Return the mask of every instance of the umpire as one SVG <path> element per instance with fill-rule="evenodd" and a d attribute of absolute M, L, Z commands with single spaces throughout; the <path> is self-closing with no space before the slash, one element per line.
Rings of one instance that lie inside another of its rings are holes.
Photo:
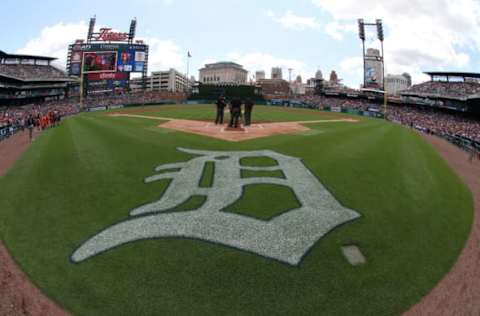
<path fill-rule="evenodd" d="M 239 126 L 239 120 L 241 113 L 241 111 L 242 101 L 237 97 L 231 101 L 231 117 L 229 127 L 232 128 L 238 128 Z"/>
<path fill-rule="evenodd" d="M 217 101 L 216 104 L 217 113 L 215 122 L 216 126 L 218 124 L 223 124 L 224 116 L 224 110 L 227 104 L 226 105 L 225 98 L 222 96 L 220 96 Z"/>
<path fill-rule="evenodd" d="M 251 118 L 252 112 L 254 105 L 253 101 L 249 98 L 248 98 L 245 103 L 245 115 L 244 113 L 245 121 L 245 126 L 250 126 L 251 124 Z"/>

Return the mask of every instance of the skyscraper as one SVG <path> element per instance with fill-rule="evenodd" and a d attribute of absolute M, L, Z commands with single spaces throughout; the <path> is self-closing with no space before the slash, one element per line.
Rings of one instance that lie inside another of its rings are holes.
<path fill-rule="evenodd" d="M 255 76 L 257 83 L 260 80 L 262 80 L 266 78 L 266 76 L 265 71 L 261 70 L 263 71 L 256 71 Z"/>
<path fill-rule="evenodd" d="M 282 68 L 278 67 L 273 67 L 271 71 L 271 79 L 283 79 L 282 70 Z"/>

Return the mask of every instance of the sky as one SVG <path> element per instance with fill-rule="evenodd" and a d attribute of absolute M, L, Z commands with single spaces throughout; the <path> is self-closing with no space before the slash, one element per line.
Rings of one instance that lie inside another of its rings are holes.
<path fill-rule="evenodd" d="M 480 72 L 480 0 L 393 0 L 385 1 L 363 0 L 201 0 L 139 0 L 135 1 L 119 0 L 114 1 L 2 0 L 0 38 L 0 50 L 10 53 L 36 54 L 57 57 L 57 65 L 64 68 L 68 45 L 77 39 L 86 39 L 88 19 L 96 14 L 98 27 L 107 26 L 119 31 L 128 32 L 130 20 L 137 17 L 137 39 L 144 39 L 150 46 L 149 71 L 156 71 L 174 68 L 183 73 L 187 73 L 187 52 L 191 51 L 189 74 L 198 77 L 198 70 L 206 63 L 221 61 L 232 61 L 242 64 L 253 76 L 256 70 L 265 70 L 269 78 L 271 67 L 283 67 L 284 78 L 288 80 L 288 69 L 292 68 L 292 79 L 299 75 L 305 80 L 313 76 L 319 68 L 327 79 L 331 71 L 335 70 L 346 85 L 357 89 L 362 81 L 362 47 L 358 36 L 357 18 L 364 18 L 367 22 L 382 18 L 385 30 L 385 53 L 386 73 L 397 74 L 409 72 L 417 84 L 428 79 L 422 72 L 435 70 Z M 375 28 L 367 31 L 367 47 L 378 47 Z"/>

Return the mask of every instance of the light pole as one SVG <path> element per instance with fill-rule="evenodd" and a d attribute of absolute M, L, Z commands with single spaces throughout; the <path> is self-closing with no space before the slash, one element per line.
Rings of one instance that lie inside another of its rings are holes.
<path fill-rule="evenodd" d="M 365 70 L 366 66 L 365 57 L 365 38 L 366 40 L 365 31 L 365 24 L 363 19 L 359 19 L 358 21 L 359 33 L 359 38 L 360 38 L 362 42 L 362 46 L 363 50 L 362 49 L 363 55 L 363 86 L 365 89 L 366 85 L 366 75 Z"/>
<path fill-rule="evenodd" d="M 363 87 L 366 88 L 367 81 L 366 76 L 366 59 L 365 42 L 366 38 L 365 31 L 365 26 L 376 27 L 377 33 L 377 37 L 381 44 L 381 55 L 380 59 L 382 63 L 382 85 L 377 87 L 383 89 L 384 97 L 384 114 L 387 115 L 387 94 L 385 80 L 385 68 L 384 45 L 384 36 L 383 23 L 381 19 L 377 19 L 375 23 L 365 23 L 364 19 L 358 19 L 359 37 L 362 41 L 363 53 L 363 63 L 364 67 L 363 71 L 364 83 Z"/>
<path fill-rule="evenodd" d="M 382 78 L 382 82 L 384 94 L 384 114 L 386 119 L 387 111 L 388 97 L 386 89 L 385 66 L 384 44 L 384 37 L 383 24 L 381 19 L 377 19 L 376 21 L 377 31 L 377 36 L 379 40 L 381 43 L 382 66 L 382 73 L 383 71 Z"/>
<path fill-rule="evenodd" d="M 189 50 L 187 53 L 187 65 L 186 82 L 186 91 L 188 95 L 190 91 L 190 86 L 189 71 L 189 67 L 190 59 L 192 56 Z"/>

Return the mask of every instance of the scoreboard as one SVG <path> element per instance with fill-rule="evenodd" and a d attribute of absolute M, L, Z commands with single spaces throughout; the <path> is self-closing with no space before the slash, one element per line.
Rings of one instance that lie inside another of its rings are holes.
<path fill-rule="evenodd" d="M 71 49 L 70 66 L 68 70 L 70 75 L 77 76 L 81 75 L 83 65 L 83 74 L 106 72 L 133 73 L 143 73 L 145 69 L 146 57 L 148 46 L 141 44 L 74 44 Z"/>
<path fill-rule="evenodd" d="M 69 46 L 69 51 L 67 61 L 67 71 L 70 76 L 75 76 L 81 78 L 84 83 L 83 90 L 84 94 L 97 93 L 121 92 L 129 89 L 130 77 L 131 73 L 141 74 L 144 79 L 147 75 L 148 63 L 148 46 L 139 41 L 133 42 L 136 24 L 135 19 L 132 23 L 130 33 L 120 33 L 112 32 L 110 28 L 101 28 L 99 33 L 94 33 L 93 30 L 95 23 L 95 19 L 91 19 L 89 32 L 87 42 L 79 40 Z"/>

